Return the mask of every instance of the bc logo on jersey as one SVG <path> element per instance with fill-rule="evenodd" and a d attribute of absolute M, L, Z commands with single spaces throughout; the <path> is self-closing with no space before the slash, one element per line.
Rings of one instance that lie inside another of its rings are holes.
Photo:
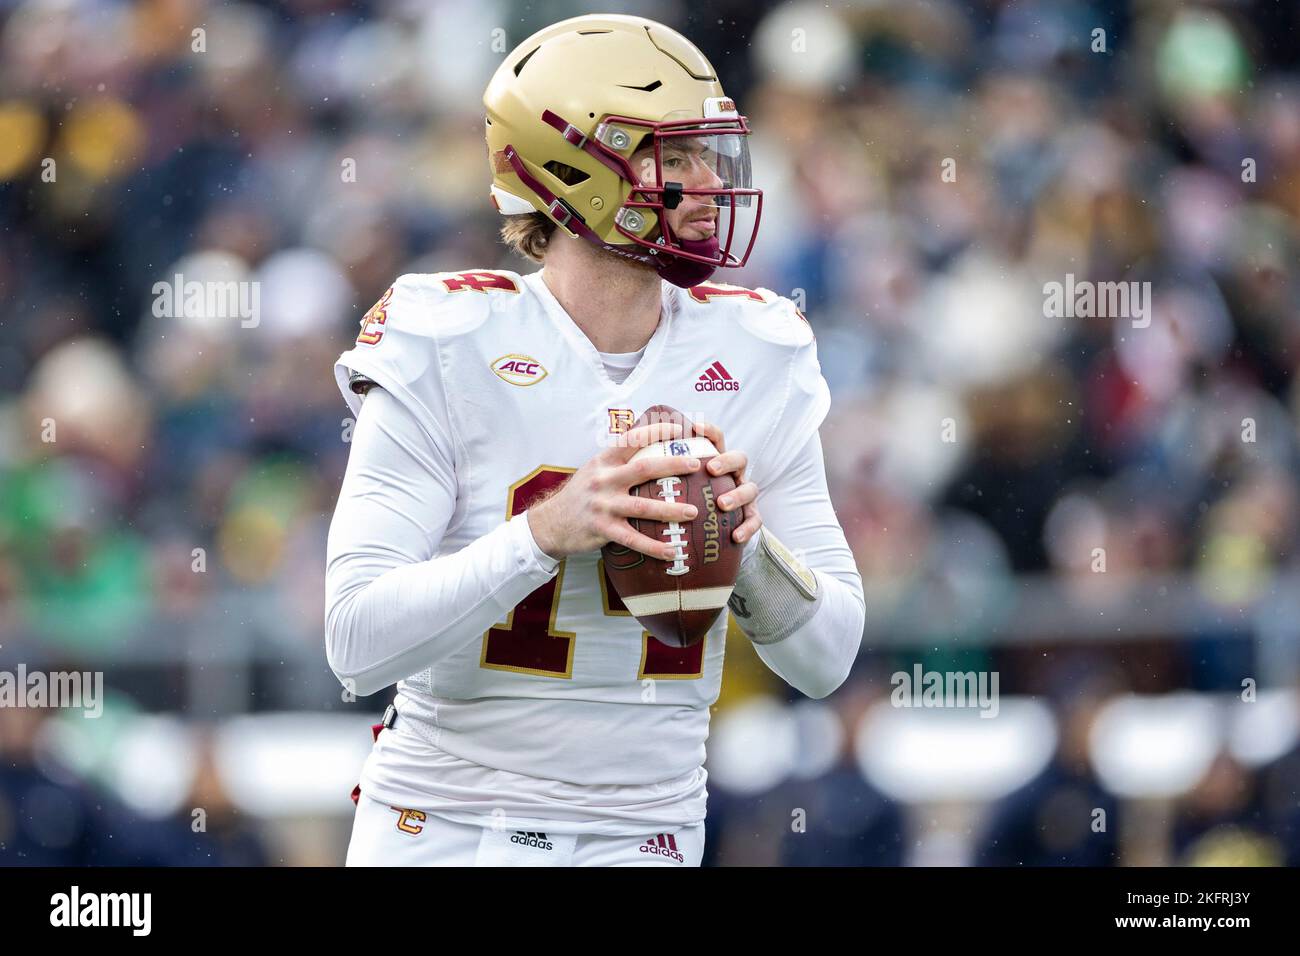
<path fill-rule="evenodd" d="M 609 434 L 621 434 L 627 432 L 631 427 L 636 417 L 632 409 L 626 408 L 607 408 L 609 419 Z"/>

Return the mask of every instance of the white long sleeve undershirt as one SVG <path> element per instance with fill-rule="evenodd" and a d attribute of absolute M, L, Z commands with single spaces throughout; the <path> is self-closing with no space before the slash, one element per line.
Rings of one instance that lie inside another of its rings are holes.
<path fill-rule="evenodd" d="M 326 641 L 328 661 L 336 676 L 359 696 L 369 695 L 443 661 L 479 637 L 524 598 L 554 575 L 558 562 L 538 549 L 523 512 L 452 554 L 429 558 L 438 548 L 455 508 L 456 480 L 451 452 L 438 446 L 411 411 L 381 388 L 372 388 L 358 415 L 349 462 L 329 532 L 326 580 Z M 798 690 L 815 698 L 827 695 L 844 680 L 857 653 L 866 614 L 858 570 L 828 498 L 819 439 L 816 433 L 772 488 L 760 488 L 758 503 L 765 524 L 792 550 L 802 550 L 824 591 L 821 607 L 804 627 L 781 643 L 756 648 L 767 666 Z"/>
<path fill-rule="evenodd" d="M 757 505 L 765 527 L 800 557 L 816 576 L 823 596 L 816 612 L 802 628 L 776 644 L 753 645 L 764 663 L 787 683 L 810 698 L 824 698 L 846 680 L 858 653 L 865 620 L 865 602 L 860 573 L 829 499 L 819 435 L 815 433 L 771 489 L 760 488 Z"/>

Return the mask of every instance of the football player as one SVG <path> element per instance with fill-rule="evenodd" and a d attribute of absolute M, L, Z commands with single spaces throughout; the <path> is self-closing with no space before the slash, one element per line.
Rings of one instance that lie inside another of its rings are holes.
<path fill-rule="evenodd" d="M 365 316 L 356 344 L 336 364 L 337 381 L 357 418 L 351 455 L 329 535 L 326 626 L 328 663 L 346 687 L 361 696 L 398 684 L 360 783 L 348 865 L 699 865 L 706 804 L 705 739 L 720 686 L 728 618 L 772 671 L 810 698 L 824 698 L 845 679 L 856 656 L 865 619 L 861 579 L 828 497 L 818 431 L 830 401 L 808 321 L 786 297 L 710 281 L 716 269 L 743 266 L 755 238 L 763 194 L 751 185 L 746 124 L 698 48 L 662 24 L 630 16 L 584 16 L 559 23 L 529 38 L 505 59 L 484 94 L 492 202 L 505 218 L 505 241 L 544 266 L 531 274 L 479 269 L 400 277 Z M 630 428 L 646 408 L 661 403 L 678 408 L 721 450 L 710 465 L 738 481 L 719 506 L 742 514 L 733 538 L 745 548 L 729 609 L 696 646 L 671 648 L 646 633 L 608 585 L 599 549 L 610 540 L 662 560 L 672 547 L 636 531 L 627 519 L 692 520 L 689 505 L 634 498 L 628 490 L 646 480 L 699 469 L 687 455 L 629 463 L 638 447 L 682 434 L 677 423 Z"/>

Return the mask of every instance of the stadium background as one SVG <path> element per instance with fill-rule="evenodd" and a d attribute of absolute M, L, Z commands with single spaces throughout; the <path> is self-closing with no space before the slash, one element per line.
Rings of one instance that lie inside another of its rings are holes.
<path fill-rule="evenodd" d="M 703 48 L 752 122 L 755 174 L 767 199 L 756 259 L 725 280 L 800 297 L 836 402 L 823 432 L 833 497 L 867 584 L 868 622 L 861 663 L 849 683 L 825 701 L 799 700 L 733 639 L 710 745 L 709 864 L 1089 864 L 1282 863 L 1300 860 L 1300 616 L 1296 550 L 1300 319 L 1300 7 L 1289 0 L 1202 2 L 654 2 L 600 5 L 663 20 Z M 353 811 L 348 795 L 386 695 L 348 702 L 324 662 L 322 627 L 324 537 L 348 451 L 346 412 L 329 370 L 363 312 L 402 272 L 529 266 L 505 253 L 488 200 L 479 96 L 501 55 L 538 27 L 589 9 L 572 2 L 97 2 L 0 0 L 0 670 L 102 670 L 108 695 L 104 716 L 0 707 L 0 863 L 338 864 Z M 999 714 L 891 706 L 891 675 L 917 668 L 999 675 Z M 262 316 L 255 328 L 218 316 L 155 317 L 153 286 L 174 276 L 258 283 Z M 1045 317 L 1043 285 L 1075 279 L 1151 282 L 1153 319 Z"/>

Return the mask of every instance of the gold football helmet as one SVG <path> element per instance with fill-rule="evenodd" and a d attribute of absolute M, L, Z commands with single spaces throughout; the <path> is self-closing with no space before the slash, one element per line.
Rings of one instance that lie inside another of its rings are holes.
<path fill-rule="evenodd" d="M 653 264 L 665 279 L 685 287 L 704 281 L 718 267 L 741 267 L 750 256 L 761 215 L 762 191 L 751 187 L 747 122 L 724 92 L 708 59 L 681 34 L 651 20 L 623 15 L 589 15 L 562 21 L 529 37 L 507 56 L 490 81 L 484 96 L 493 203 L 503 215 L 542 212 L 565 231 L 615 253 Z M 664 212 L 678 207 L 687 196 L 698 197 L 714 226 L 711 234 L 700 240 L 675 235 Z"/>

